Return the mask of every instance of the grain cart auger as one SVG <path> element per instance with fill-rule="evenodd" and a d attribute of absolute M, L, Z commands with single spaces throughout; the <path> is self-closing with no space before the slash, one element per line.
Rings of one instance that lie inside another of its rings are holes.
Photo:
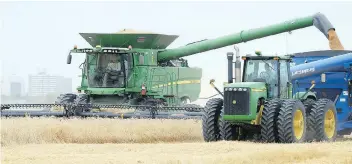
<path fill-rule="evenodd" d="M 81 65 L 82 72 L 81 79 L 81 84 L 77 89 L 80 94 L 64 94 L 59 97 L 56 104 L 3 104 L 1 108 L 30 107 L 55 106 L 65 106 L 65 115 L 79 115 L 83 116 L 98 115 L 110 116 L 110 113 L 100 114 L 96 113 L 92 114 L 93 109 L 112 108 L 124 108 L 141 109 L 139 115 L 161 115 L 168 116 L 170 111 L 186 111 L 185 115 L 192 115 L 200 116 L 203 108 L 189 103 L 198 99 L 200 91 L 200 80 L 202 76 L 202 70 L 199 68 L 192 68 L 188 66 L 188 62 L 181 58 L 191 55 L 224 47 L 235 44 L 307 27 L 314 25 L 328 37 L 329 32 L 334 33 L 334 29 L 323 14 L 318 13 L 313 16 L 305 17 L 292 20 L 282 23 L 260 28 L 249 30 L 212 39 L 194 42 L 178 48 L 170 49 L 166 49 L 178 36 L 128 30 L 124 30 L 117 33 L 81 33 L 81 36 L 94 48 L 78 48 L 75 46 L 70 52 L 67 59 L 67 63 L 70 64 L 72 59 L 71 53 L 82 53 L 86 55 L 85 61 Z M 11 115 L 10 111 L 2 111 L 3 116 Z M 125 118 L 130 114 L 134 116 L 135 112 L 123 114 Z M 13 113 L 13 115 L 22 115 L 26 113 Z M 162 110 L 169 111 L 165 113 L 161 113 Z"/>

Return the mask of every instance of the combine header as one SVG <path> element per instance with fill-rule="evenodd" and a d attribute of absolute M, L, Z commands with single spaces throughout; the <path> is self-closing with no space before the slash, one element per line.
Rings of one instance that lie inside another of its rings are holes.
<path fill-rule="evenodd" d="M 319 29 L 329 40 L 331 46 L 338 49 L 343 47 L 339 46 L 338 38 L 332 26 L 323 14 L 317 13 L 316 15 L 291 20 L 281 23 L 259 28 L 247 30 L 213 39 L 194 42 L 178 48 L 170 49 L 166 49 L 178 36 L 135 31 L 131 30 L 123 30 L 117 33 L 83 33 L 79 34 L 94 48 L 79 48 L 76 46 L 70 52 L 67 59 L 67 64 L 71 64 L 72 56 L 73 53 L 80 53 L 85 55 L 85 61 L 81 64 L 82 74 L 81 84 L 76 90 L 81 94 L 64 94 L 60 96 L 55 104 L 1 104 L 2 116 L 25 116 L 27 111 L 20 111 L 4 110 L 11 108 L 26 108 L 59 107 L 65 107 L 63 112 L 27 112 L 32 115 L 78 116 L 125 117 L 150 117 L 155 118 L 159 117 L 166 118 L 172 117 L 179 118 L 187 118 L 200 117 L 204 108 L 190 103 L 198 99 L 200 91 L 200 80 L 202 76 L 202 69 L 189 67 L 187 60 L 181 58 L 191 55 L 261 38 L 308 27 L 313 25 Z M 95 109 L 101 110 L 103 108 L 115 110 L 122 109 L 132 109 L 136 111 L 126 113 L 106 112 L 94 112 Z"/>

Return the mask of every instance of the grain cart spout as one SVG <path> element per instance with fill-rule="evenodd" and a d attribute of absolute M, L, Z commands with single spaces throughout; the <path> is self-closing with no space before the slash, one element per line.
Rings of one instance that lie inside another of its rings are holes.
<path fill-rule="evenodd" d="M 330 42 L 330 48 L 336 50 L 343 48 L 336 33 L 335 34 L 335 29 L 329 21 L 324 15 L 320 13 L 313 14 L 315 15 L 294 19 L 290 20 L 280 23 L 263 27 L 246 30 L 240 32 L 220 37 L 213 39 L 196 42 L 188 45 L 173 49 L 169 49 L 159 53 L 158 56 L 158 60 L 169 60 L 174 58 L 178 58 L 195 54 L 224 47 L 234 44 L 243 43 L 253 40 L 262 38 L 278 34 L 308 27 L 315 25 L 314 26 L 321 31 Z"/>

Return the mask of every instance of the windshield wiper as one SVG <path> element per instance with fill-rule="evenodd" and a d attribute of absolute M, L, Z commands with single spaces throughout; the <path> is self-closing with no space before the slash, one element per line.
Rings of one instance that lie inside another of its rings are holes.
<path fill-rule="evenodd" d="M 270 66 L 270 64 L 263 60 L 260 61 L 262 61 L 268 65 L 274 72 L 276 70 L 274 68 Z"/>

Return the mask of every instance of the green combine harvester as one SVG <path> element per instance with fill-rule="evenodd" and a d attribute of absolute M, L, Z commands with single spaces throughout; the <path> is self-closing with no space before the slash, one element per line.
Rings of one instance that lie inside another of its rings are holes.
<path fill-rule="evenodd" d="M 171 44 L 178 36 L 158 34 L 147 32 L 141 32 L 130 30 L 123 30 L 117 33 L 106 34 L 84 33 L 80 34 L 93 48 L 87 48 L 79 49 L 76 47 L 70 51 L 67 63 L 71 63 L 72 53 L 85 53 L 86 59 L 82 64 L 82 75 L 81 86 L 77 87 L 78 92 L 82 92 L 82 94 L 77 95 L 68 94 L 61 97 L 62 102 L 74 102 L 74 98 L 79 103 L 108 104 L 142 105 L 163 106 L 187 105 L 196 106 L 189 103 L 198 99 L 200 91 L 200 82 L 202 75 L 202 70 L 199 68 L 190 68 L 186 60 L 179 58 L 180 55 L 171 54 L 164 49 Z"/>
<path fill-rule="evenodd" d="M 172 49 L 166 49 L 178 36 L 135 31 L 131 30 L 123 30 L 117 33 L 82 33 L 80 34 L 93 48 L 79 48 L 76 46 L 70 52 L 67 59 L 67 64 L 71 63 L 73 53 L 81 53 L 85 55 L 85 61 L 81 64 L 82 74 L 81 85 L 77 89 L 80 94 L 67 93 L 59 96 L 58 101 L 54 104 L 2 104 L 1 109 L 18 108 L 23 108 L 63 106 L 65 109 L 63 113 L 31 113 L 31 115 L 82 116 L 95 116 L 114 117 L 118 115 L 114 114 L 101 112 L 100 113 L 92 112 L 93 108 L 125 108 L 143 111 L 148 111 L 144 115 L 151 115 L 154 119 L 158 114 L 167 117 L 168 113 L 161 113 L 162 110 L 169 111 L 182 111 L 183 115 L 200 117 L 204 108 L 191 103 L 199 98 L 202 69 L 189 67 L 187 60 L 181 58 L 191 55 L 261 38 L 308 27 L 313 25 L 319 29 L 326 37 L 329 30 L 333 28 L 324 15 L 317 13 L 316 15 L 290 20 L 285 22 L 264 27 L 247 30 L 213 39 L 199 41 L 188 44 L 184 46 Z M 26 114 L 24 111 L 13 112 L 6 110 L 2 110 L 2 116 L 22 116 Z M 133 117 L 136 113 L 126 113 L 123 118 Z M 237 116 L 225 115 L 225 118 L 238 118 Z M 253 117 L 256 113 L 251 113 L 249 118 Z M 263 85 L 261 84 L 253 83 L 253 85 Z M 253 108 L 253 104 L 249 107 Z"/>

